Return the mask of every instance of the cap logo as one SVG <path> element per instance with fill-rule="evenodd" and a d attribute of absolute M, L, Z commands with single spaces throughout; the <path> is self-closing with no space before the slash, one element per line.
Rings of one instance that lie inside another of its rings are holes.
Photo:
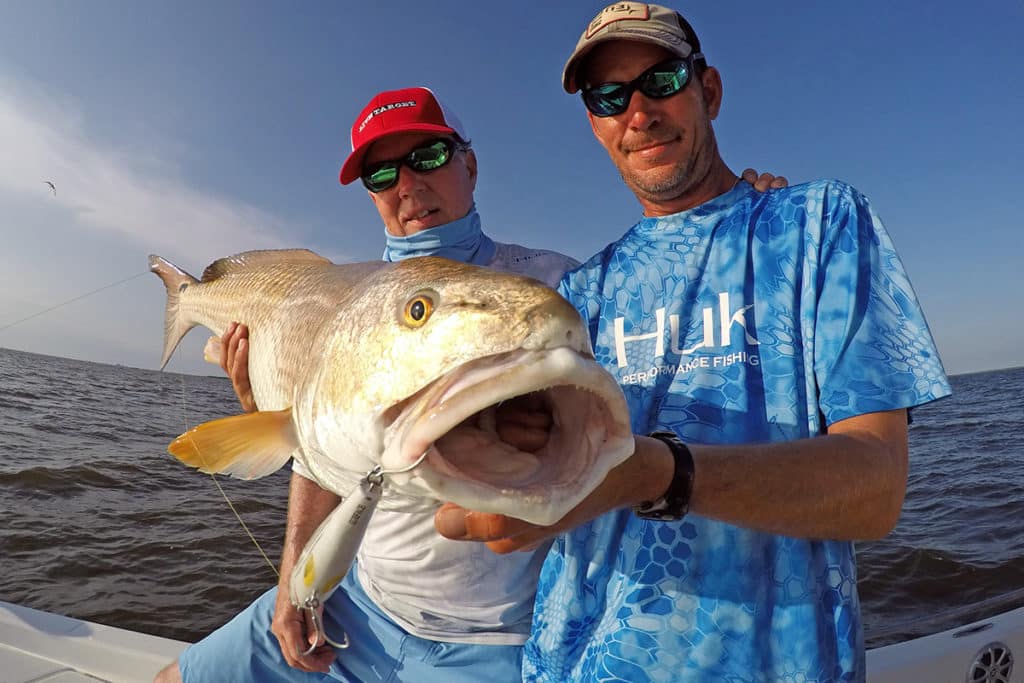
<path fill-rule="evenodd" d="M 367 115 L 360 123 L 358 127 L 358 132 L 362 132 L 371 119 L 380 114 L 398 108 L 413 107 L 417 106 L 416 100 L 406 100 L 382 105 L 371 110 Z"/>
<path fill-rule="evenodd" d="M 617 21 L 628 20 L 637 20 L 644 21 L 650 19 L 650 9 L 646 3 L 622 2 L 605 7 L 592 21 L 585 32 L 585 39 L 589 39 L 609 25 Z"/>

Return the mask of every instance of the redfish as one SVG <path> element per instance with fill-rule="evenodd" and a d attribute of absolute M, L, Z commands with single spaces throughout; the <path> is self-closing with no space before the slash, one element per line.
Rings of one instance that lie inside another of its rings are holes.
<path fill-rule="evenodd" d="M 249 327 L 249 374 L 259 411 L 208 422 L 178 437 L 168 449 L 178 460 L 201 470 L 251 479 L 274 472 L 294 456 L 321 486 L 345 497 L 373 470 L 385 472 L 379 506 L 416 511 L 448 500 L 469 509 L 504 514 L 539 524 L 553 524 L 588 495 L 634 448 L 626 403 L 617 382 L 593 359 L 588 331 L 577 311 L 552 289 L 533 279 L 434 257 L 337 265 L 307 250 L 247 252 L 216 261 L 197 279 L 156 255 L 149 264 L 168 289 L 162 367 L 187 331 L 200 324 L 219 336 L 233 320 Z M 493 423 L 496 404 L 532 392 L 550 412 L 553 425 L 545 447 L 526 453 L 501 440 Z"/>

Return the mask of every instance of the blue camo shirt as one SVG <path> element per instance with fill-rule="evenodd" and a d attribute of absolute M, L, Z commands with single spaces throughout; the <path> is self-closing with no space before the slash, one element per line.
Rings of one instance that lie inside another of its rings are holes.
<path fill-rule="evenodd" d="M 699 207 L 667 217 L 644 218 L 621 239 L 564 278 L 559 288 L 587 319 L 598 361 L 618 378 L 629 403 L 635 433 L 669 428 L 686 441 L 709 443 L 778 442 L 823 434 L 827 425 L 859 414 L 917 406 L 951 393 L 927 324 L 896 252 L 864 196 L 837 181 L 820 181 L 761 194 L 745 183 Z M 539 584 L 532 635 L 523 654 L 526 681 L 627 681 L 631 683 L 681 681 L 864 681 L 865 667 L 853 543 L 780 537 L 690 515 L 679 522 L 644 521 L 626 510 L 604 516 L 556 540 L 545 562 Z"/>

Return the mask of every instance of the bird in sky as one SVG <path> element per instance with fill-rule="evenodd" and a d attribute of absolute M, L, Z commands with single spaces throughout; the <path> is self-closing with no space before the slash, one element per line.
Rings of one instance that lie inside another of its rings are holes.
<path fill-rule="evenodd" d="M 48 181 L 42 181 L 50 187 L 55 197 L 56 195 L 56 190 L 55 186 L 53 182 L 46 180 Z"/>

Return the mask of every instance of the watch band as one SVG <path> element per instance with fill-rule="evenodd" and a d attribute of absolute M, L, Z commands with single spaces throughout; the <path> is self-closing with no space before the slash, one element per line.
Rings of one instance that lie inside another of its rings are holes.
<path fill-rule="evenodd" d="M 634 507 L 634 512 L 639 518 L 663 521 L 676 521 L 682 519 L 688 510 L 694 479 L 694 462 L 690 450 L 674 433 L 666 431 L 654 431 L 647 436 L 663 441 L 668 445 L 673 455 L 674 463 L 674 474 L 665 494 L 659 499 L 643 503 Z"/>

